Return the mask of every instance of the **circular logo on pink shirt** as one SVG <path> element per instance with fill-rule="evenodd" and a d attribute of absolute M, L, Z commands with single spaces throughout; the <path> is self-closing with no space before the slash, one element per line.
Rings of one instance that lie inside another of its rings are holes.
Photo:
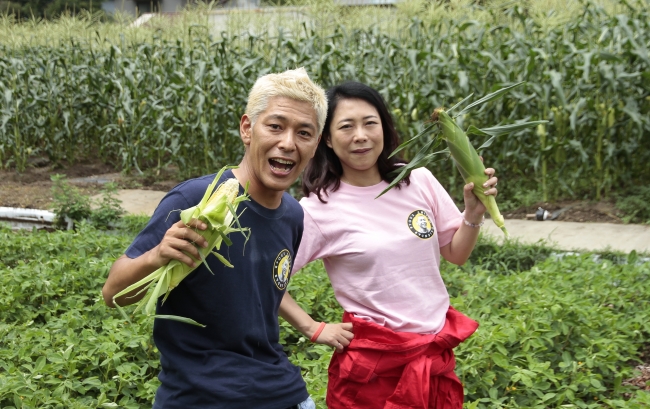
<path fill-rule="evenodd" d="M 422 239 L 428 239 L 433 236 L 435 231 L 431 220 L 427 214 L 424 210 L 417 210 L 409 214 L 407 222 L 409 229 L 417 236 Z"/>

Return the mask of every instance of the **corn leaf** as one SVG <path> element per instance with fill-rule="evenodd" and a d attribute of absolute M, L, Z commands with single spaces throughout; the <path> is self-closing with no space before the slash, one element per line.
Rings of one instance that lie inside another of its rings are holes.
<path fill-rule="evenodd" d="M 464 98 L 453 106 L 447 110 L 447 113 L 451 115 L 450 113 L 454 111 L 455 109 L 463 104 L 469 100 L 474 94 L 473 93 Z"/>
<path fill-rule="evenodd" d="M 529 128 L 534 127 L 540 124 L 545 124 L 549 122 L 545 120 L 540 120 L 538 121 L 534 121 L 524 122 L 506 125 L 497 126 L 488 128 L 478 128 L 472 125 L 468 127 L 466 134 L 470 135 L 491 136 L 498 136 L 510 133 Z"/>
<path fill-rule="evenodd" d="M 430 132 L 432 128 L 434 128 L 435 124 L 429 124 L 429 125 L 415 136 L 399 145 L 389 156 L 389 158 L 395 155 L 411 144 L 422 136 L 429 133 Z"/>
<path fill-rule="evenodd" d="M 181 322 L 201 327 L 205 328 L 207 326 L 206 325 L 198 323 L 198 322 L 189 318 L 171 315 L 155 315 L 154 318 L 165 319 L 167 319 Z"/>
<path fill-rule="evenodd" d="M 500 89 L 494 92 L 489 94 L 478 100 L 472 103 L 467 106 L 457 114 L 452 117 L 455 118 L 464 114 L 468 112 L 474 108 L 483 104 L 499 98 L 501 97 L 512 89 L 521 85 L 525 83 L 522 81 L 517 83 Z"/>

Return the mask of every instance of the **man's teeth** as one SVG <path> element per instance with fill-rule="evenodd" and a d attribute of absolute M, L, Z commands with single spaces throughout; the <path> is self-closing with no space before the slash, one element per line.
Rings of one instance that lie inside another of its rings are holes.
<path fill-rule="evenodd" d="M 291 160 L 277 159 L 274 158 L 269 161 L 272 167 L 272 168 L 283 171 L 289 171 L 294 167 L 295 163 L 295 162 L 291 161 Z"/>
<path fill-rule="evenodd" d="M 272 159 L 275 161 L 281 164 L 289 165 L 293 165 L 295 163 L 292 161 L 280 159 Z"/>

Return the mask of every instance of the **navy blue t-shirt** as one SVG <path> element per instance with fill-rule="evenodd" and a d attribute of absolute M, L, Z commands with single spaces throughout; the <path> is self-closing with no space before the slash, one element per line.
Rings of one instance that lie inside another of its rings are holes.
<path fill-rule="evenodd" d="M 161 354 L 160 386 L 156 394 L 154 409 L 182 408 L 283 409 L 304 401 L 308 396 L 299 368 L 290 363 L 279 342 L 278 309 L 288 283 L 291 267 L 303 233 L 303 210 L 296 200 L 285 192 L 279 209 L 268 209 L 251 200 L 239 204 L 241 226 L 251 228 L 250 240 L 244 245 L 245 240 L 241 233 L 231 233 L 232 246 L 222 245 L 220 252 L 235 268 L 225 267 L 213 254 L 206 258 L 214 275 L 203 264 L 191 273 L 172 291 L 163 305 L 158 300 L 157 313 L 187 317 L 207 326 L 203 328 L 167 319 L 155 319 L 153 335 L 155 343 Z M 180 219 L 179 211 L 198 204 L 208 186 L 214 180 L 215 174 L 185 181 L 173 189 L 161 201 L 149 223 L 126 251 L 127 257 L 136 258 L 159 244 L 168 228 Z M 220 182 L 235 176 L 228 170 L 222 177 Z"/>

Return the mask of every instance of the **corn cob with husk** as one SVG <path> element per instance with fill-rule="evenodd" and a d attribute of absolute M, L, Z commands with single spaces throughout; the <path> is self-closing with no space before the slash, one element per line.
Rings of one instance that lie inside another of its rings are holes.
<path fill-rule="evenodd" d="M 485 167 L 478 154 L 465 133 L 447 113 L 441 108 L 437 108 L 432 115 L 432 121 L 438 124 L 441 130 L 441 136 L 447 143 L 451 156 L 465 183 L 474 183 L 473 192 L 478 199 L 483 203 L 495 224 L 508 236 L 504 219 L 500 212 L 496 202 L 495 196 L 485 194 L 483 184 L 489 179 L 485 172 Z"/>
<path fill-rule="evenodd" d="M 243 228 L 239 225 L 236 210 L 239 203 L 248 199 L 247 192 L 239 196 L 239 182 L 234 177 L 225 181 L 215 190 L 215 186 L 225 170 L 233 167 L 224 167 L 216 176 L 212 183 L 208 187 L 201 201 L 195 206 L 181 211 L 180 218 L 187 225 L 194 219 L 204 222 L 207 226 L 206 230 L 194 230 L 207 240 L 208 244 L 207 248 L 197 247 L 201 260 L 195 260 L 195 267 L 191 267 L 177 260 L 172 260 L 166 265 L 158 269 L 146 277 L 124 289 L 113 297 L 113 302 L 124 316 L 128 319 L 115 300 L 119 297 L 141 287 L 136 295 L 148 290 L 152 286 L 153 290 L 146 294 L 139 302 L 134 313 L 142 309 L 148 315 L 154 314 L 158 298 L 164 294 L 163 304 L 171 292 L 186 277 L 200 265 L 211 254 L 215 256 L 226 266 L 233 267 L 229 261 L 215 250 L 219 250 L 222 244 L 231 245 L 231 241 L 228 237 L 229 233 L 240 232 L 248 238 L 249 228 Z M 200 326 L 204 326 L 189 318 L 169 315 L 155 315 L 155 318 L 171 319 Z M 212 272 L 206 262 L 206 267 Z"/>
<path fill-rule="evenodd" d="M 435 136 L 425 143 L 409 163 L 401 167 L 396 171 L 397 175 L 389 185 L 378 197 L 382 195 L 395 186 L 409 174 L 414 169 L 425 166 L 442 154 L 449 153 L 453 159 L 466 184 L 473 181 L 474 185 L 473 192 L 484 205 L 497 226 L 508 236 L 503 217 L 500 213 L 494 196 L 484 194 L 483 183 L 488 180 L 483 163 L 466 135 L 471 134 L 492 137 L 478 149 L 488 147 L 497 136 L 543 124 L 548 121 L 531 121 L 480 129 L 473 126 L 469 127 L 466 133 L 459 127 L 450 115 L 452 111 L 469 99 L 470 95 L 448 110 L 440 108 L 435 110 L 431 118 L 431 124 L 414 137 L 403 143 L 390 155 L 392 157 L 424 135 L 434 132 Z M 524 83 L 520 82 L 516 84 L 500 89 L 468 105 L 454 117 L 462 115 L 477 106 L 500 97 L 510 90 Z M 431 152 L 439 146 L 441 138 L 447 142 L 448 149 Z"/>

